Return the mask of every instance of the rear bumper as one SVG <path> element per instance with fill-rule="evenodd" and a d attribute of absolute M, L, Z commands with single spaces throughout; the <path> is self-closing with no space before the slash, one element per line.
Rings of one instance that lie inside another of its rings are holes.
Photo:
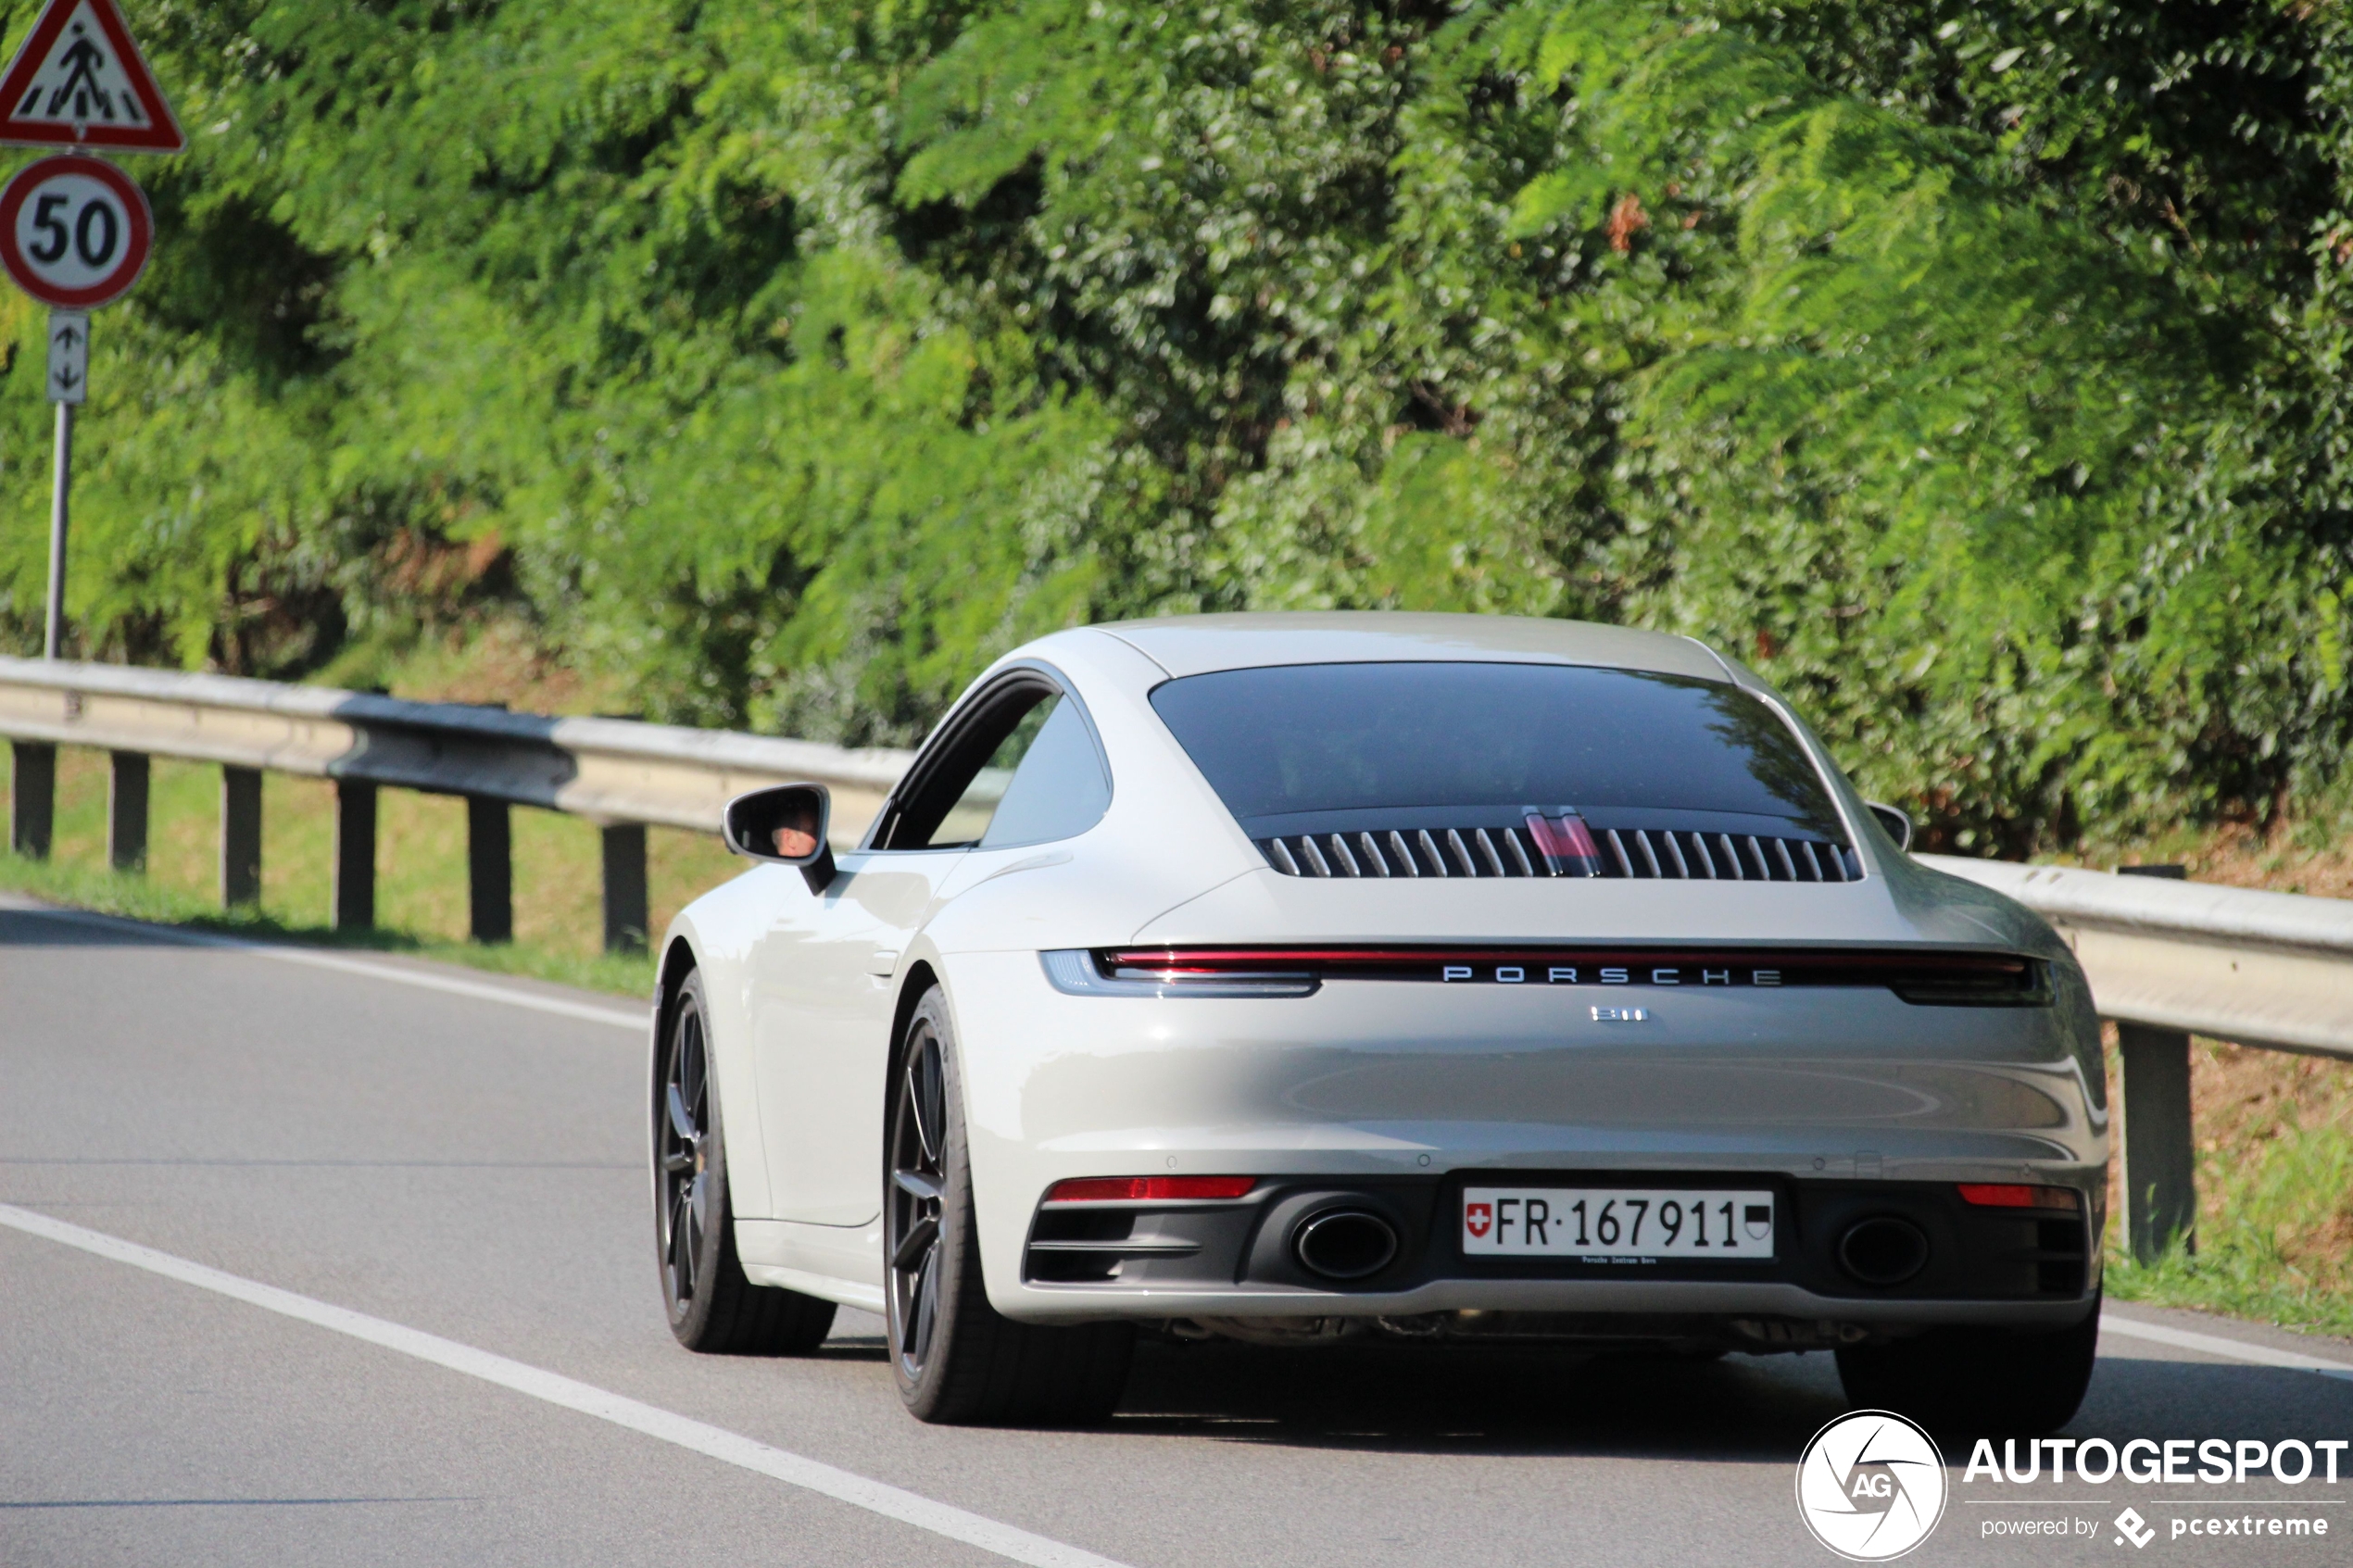
<path fill-rule="evenodd" d="M 1773 1193 L 1772 1257 L 1719 1262 L 1599 1249 L 1596 1256 L 1502 1257 L 1466 1253 L 1461 1231 L 1465 1186 L 1493 1179 L 1483 1172 L 1401 1180 L 1267 1179 L 1237 1200 L 1048 1204 L 1038 1209 L 1025 1241 L 1018 1297 L 999 1309 L 1038 1321 L 1092 1317 L 1390 1317 L 1461 1311 L 1789 1320 L 1863 1327 L 1948 1323 L 2059 1324 L 2077 1320 L 2096 1289 L 2095 1173 L 2079 1173 L 2075 1210 L 1985 1209 L 1967 1204 L 1951 1183 L 1798 1182 L 1768 1174 L 1708 1178 Z M 1342 1212 L 1370 1218 L 1394 1236 L 1393 1255 L 1361 1278 L 1337 1282 L 1312 1270 L 1300 1241 L 1311 1221 Z M 1857 1228 L 1894 1223 L 1919 1239 L 1919 1261 L 1895 1283 L 1869 1283 L 1843 1261 L 1840 1243 Z M 1514 1176 L 1530 1188 L 1605 1185 L 1624 1179 L 1606 1172 L 1564 1171 Z M 1687 1176 L 1652 1176 L 1661 1186 L 1698 1186 Z"/>
<path fill-rule="evenodd" d="M 1889 1293 L 1848 1288 L 1824 1273 L 1822 1236 L 1793 1235 L 1784 1267 L 1710 1274 L 1646 1266 L 1490 1273 L 1434 1242 L 1441 1193 L 1477 1180 L 1768 1181 L 1791 1198 L 1911 1184 L 2045 1182 L 2076 1187 L 2093 1236 L 2103 1218 L 2109 1123 L 2083 1064 L 2097 1064 L 2097 1024 L 2087 1005 L 1995 1009 L 1910 1006 L 1887 992 L 1692 991 L 1643 997 L 1650 1016 L 1639 1030 L 1608 1027 L 1591 1017 L 1596 996 L 1579 986 L 1455 988 L 1369 981 L 1327 983 L 1315 995 L 1290 998 L 1085 997 L 1054 990 L 1032 951 L 950 955 L 941 965 L 958 1031 L 984 1271 L 992 1305 L 1011 1317 L 1044 1323 L 1108 1318 L 1388 1316 L 1468 1311 L 1769 1316 L 1864 1323 L 2063 1323 L 2079 1316 L 2097 1280 L 2087 1258 L 2069 1288 L 2056 1292 L 1996 1281 L 1968 1248 L 1938 1253 L 1964 1263 Z M 1032 1250 L 1041 1198 L 1062 1178 L 1167 1173 L 1258 1175 L 1266 1192 L 1388 1190 L 1414 1207 L 1409 1270 L 1337 1290 L 1257 1266 L 1260 1233 L 1134 1259 L 1108 1277 L 1040 1267 Z"/>

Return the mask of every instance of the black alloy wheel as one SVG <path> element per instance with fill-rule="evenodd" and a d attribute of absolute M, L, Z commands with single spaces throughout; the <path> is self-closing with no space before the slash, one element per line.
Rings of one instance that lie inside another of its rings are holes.
<path fill-rule="evenodd" d="M 674 1323 L 693 1308 L 711 1221 L 712 1184 L 706 1128 L 710 1125 L 708 1055 L 701 1008 L 682 1006 L 674 1029 L 657 1115 L 657 1160 L 661 1187 L 661 1239 L 665 1294 Z"/>
<path fill-rule="evenodd" d="M 941 1298 L 943 1208 L 947 1186 L 945 1072 L 938 1033 L 932 1022 L 919 1020 L 907 1043 L 891 1125 L 886 1245 L 889 1260 L 887 1292 L 891 1343 L 902 1386 L 921 1383 L 938 1328 Z"/>
<path fill-rule="evenodd" d="M 658 1262 L 669 1323 L 674 1336 L 690 1349 L 712 1353 L 797 1354 L 814 1349 L 828 1335 L 836 1311 L 835 1304 L 784 1289 L 756 1286 L 746 1277 L 736 1249 L 709 1033 L 709 1010 L 698 974 L 689 974 L 679 985 L 655 1064 L 652 1123 Z"/>
<path fill-rule="evenodd" d="M 884 1178 L 887 1323 L 890 1358 L 901 1398 L 911 1412 L 925 1422 L 1071 1424 L 1101 1420 L 1115 1407 L 1127 1373 L 1135 1336 L 1125 1322 L 1057 1328 L 1014 1322 L 997 1312 L 988 1298 L 977 1236 L 954 1031 L 942 992 L 936 987 L 925 995 L 907 1027 L 889 1093 Z"/>

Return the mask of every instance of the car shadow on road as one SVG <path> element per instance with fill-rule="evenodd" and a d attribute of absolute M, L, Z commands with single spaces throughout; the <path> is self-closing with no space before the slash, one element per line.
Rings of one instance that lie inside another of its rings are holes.
<path fill-rule="evenodd" d="M 1142 1343 L 1112 1433 L 1200 1436 L 1219 1441 L 1415 1454 L 1474 1453 L 1611 1457 L 1786 1464 L 1822 1424 L 1849 1408 L 1828 1353 L 1698 1361 L 1637 1355 L 1591 1355 L 1548 1348 L 1432 1347 L 1383 1344 L 1285 1350 L 1236 1343 Z M 2063 1435 L 2120 1443 L 2134 1437 L 2316 1438 L 2333 1435 L 2353 1419 L 2353 1383 L 2280 1368 L 2103 1357 L 2082 1411 Z M 1975 1433 L 1940 1432 L 1948 1461 L 1962 1463 Z"/>
<path fill-rule="evenodd" d="M 1844 1405 L 1827 1355 L 1697 1361 L 1663 1356 L 1594 1355 L 1546 1347 L 1502 1348 L 1382 1344 L 1289 1350 L 1220 1342 L 1189 1344 L 1152 1341 L 1140 1345 L 1114 1432 L 1202 1436 L 1218 1440 L 1404 1453 L 1596 1454 L 1781 1462 Z"/>

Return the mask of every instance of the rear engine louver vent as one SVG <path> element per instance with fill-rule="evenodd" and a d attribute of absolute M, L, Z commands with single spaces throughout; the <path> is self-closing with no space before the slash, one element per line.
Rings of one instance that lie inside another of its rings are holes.
<path fill-rule="evenodd" d="M 1256 840 L 1274 868 L 1289 875 L 1314 877 L 1529 877 L 1585 874 L 1611 878 L 1838 883 L 1861 881 L 1861 867 L 1853 851 L 1819 839 L 1662 829 L 1593 829 L 1592 871 L 1562 869 L 1558 857 L 1548 858 L 1528 831 L 1510 826 L 1465 829 L 1417 829 L 1298 834 Z"/>

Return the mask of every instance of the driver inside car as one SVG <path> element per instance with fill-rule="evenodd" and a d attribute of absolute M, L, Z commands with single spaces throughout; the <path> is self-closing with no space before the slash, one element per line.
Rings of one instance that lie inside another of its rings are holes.
<path fill-rule="evenodd" d="M 792 821 L 774 829 L 772 835 L 775 852 L 781 857 L 790 859 L 799 859 L 813 855 L 817 847 L 815 813 L 812 809 L 795 813 Z"/>

